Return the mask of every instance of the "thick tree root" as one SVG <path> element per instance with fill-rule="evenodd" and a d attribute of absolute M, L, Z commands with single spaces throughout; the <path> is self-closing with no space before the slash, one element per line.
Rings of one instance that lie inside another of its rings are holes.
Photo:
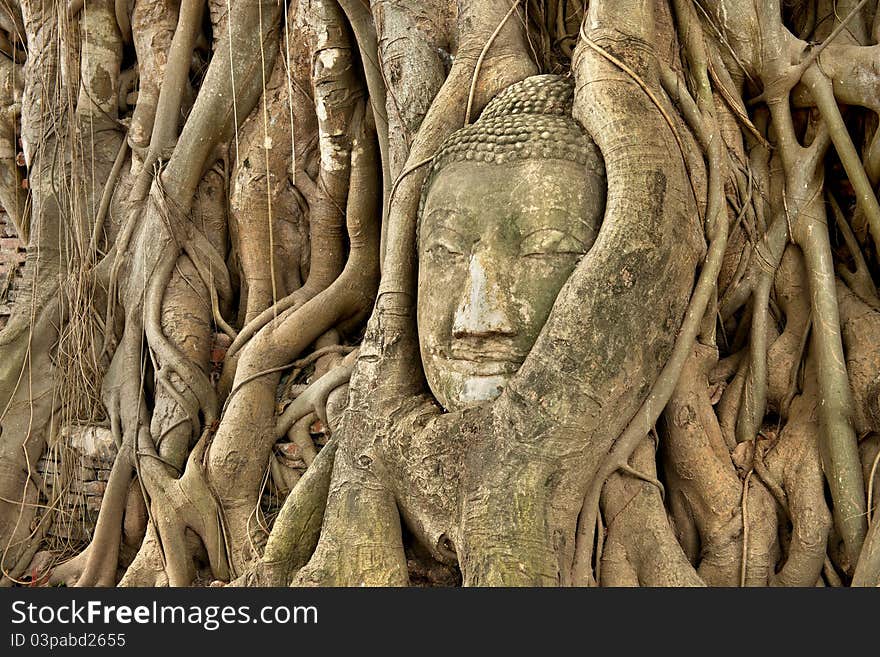
<path fill-rule="evenodd" d="M 705 584 L 689 561 L 671 528 L 665 512 L 660 489 L 655 485 L 621 473 L 609 478 L 603 490 L 602 505 L 603 515 L 606 519 L 607 532 L 602 557 L 600 584 L 604 586 L 704 586 Z M 655 455 L 652 441 L 645 439 L 631 457 L 632 467 L 649 476 L 655 476 Z"/>

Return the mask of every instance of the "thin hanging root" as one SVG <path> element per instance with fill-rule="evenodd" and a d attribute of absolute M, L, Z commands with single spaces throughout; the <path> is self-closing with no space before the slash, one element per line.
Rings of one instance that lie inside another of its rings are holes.
<path fill-rule="evenodd" d="M 866 586 L 875 587 L 880 585 L 880 533 L 877 529 L 880 524 L 875 522 L 872 525 L 868 533 L 858 560 L 852 582 L 852 586 Z"/>
<path fill-rule="evenodd" d="M 859 206 L 867 218 L 870 231 L 875 243 L 880 251 L 880 206 L 870 181 L 844 121 L 836 100 L 831 82 L 816 66 L 812 66 L 804 72 L 803 80 L 809 87 L 821 115 L 827 124 L 830 135 L 847 175 L 857 194 Z"/>
<path fill-rule="evenodd" d="M 493 43 L 494 43 L 509 20 L 517 10 L 523 0 L 514 0 L 509 10 L 504 16 L 494 31 L 489 37 L 483 47 L 477 59 L 471 79 L 465 113 L 465 125 L 470 124 L 474 99 L 477 85 L 481 69 L 484 61 Z"/>
<path fill-rule="evenodd" d="M 742 544 L 742 551 L 740 577 L 740 587 L 746 587 L 748 556 L 750 523 L 748 521 L 748 506 L 749 484 L 754 470 L 750 470 L 747 474 L 743 481 L 741 508 L 743 537 Z"/>
<path fill-rule="evenodd" d="M 590 47 L 615 66 L 621 69 L 635 82 L 650 99 L 666 122 L 678 146 L 685 168 L 689 169 L 687 151 L 674 122 L 657 96 L 639 75 L 623 62 L 619 60 L 588 37 L 585 31 L 586 23 L 581 27 L 581 39 Z M 696 135 L 705 134 L 705 129 L 702 125 L 691 126 Z M 693 179 L 688 170 L 688 179 L 694 193 L 695 201 L 698 197 L 693 187 Z"/>
<path fill-rule="evenodd" d="M 708 70 L 717 89 L 727 105 L 739 122 L 744 125 L 751 135 L 757 140 L 760 145 L 768 150 L 772 148 L 770 144 L 757 128 L 749 117 L 740 97 L 732 90 L 736 87 L 717 51 L 713 49 L 710 53 L 710 58 L 708 64 Z"/>
<path fill-rule="evenodd" d="M 197 271 L 210 296 L 212 315 L 217 326 L 228 336 L 233 340 L 237 337 L 237 333 L 234 328 L 229 325 L 223 317 L 220 310 L 220 305 L 218 295 L 218 286 L 229 286 L 229 290 L 227 299 L 231 299 L 231 285 L 228 279 L 228 272 L 226 272 L 226 277 L 224 283 L 219 283 L 218 280 L 203 262 L 196 250 L 190 245 L 186 245 L 185 250 Z"/>
<path fill-rule="evenodd" d="M 879 450 L 872 463 L 868 488 L 868 495 L 867 518 L 869 527 L 866 540 L 855 569 L 852 586 L 880 586 L 880 532 L 878 532 L 879 523 L 875 521 L 872 505 L 874 501 L 874 480 L 880 461 L 880 452 Z"/>
<path fill-rule="evenodd" d="M 81 576 L 91 550 L 91 545 L 77 555 L 53 568 L 48 575 L 47 585 L 51 586 L 64 585 L 69 587 L 74 586 Z"/>
<path fill-rule="evenodd" d="M 163 298 L 179 256 L 179 251 L 169 244 L 156 269 L 150 278 L 144 304 L 145 313 L 144 327 L 150 348 L 156 353 L 161 367 L 159 380 L 165 380 L 166 386 L 172 394 L 177 394 L 170 382 L 170 372 L 174 372 L 197 399 L 204 416 L 205 425 L 210 425 L 218 416 L 218 403 L 216 393 L 210 381 L 201 369 L 191 363 L 181 351 L 165 337 L 161 327 L 161 311 Z M 194 433 L 198 435 L 198 416 L 194 418 Z M 185 409 L 190 405 L 184 402 L 180 406 Z"/>
<path fill-rule="evenodd" d="M 617 470 L 626 473 L 640 480 L 653 485 L 658 488 L 662 499 L 665 501 L 666 491 L 662 482 L 657 478 L 646 474 L 634 468 L 628 464 L 624 465 Z M 596 579 L 598 580 L 598 575 Z"/>
<path fill-rule="evenodd" d="M 870 471 L 867 502 L 868 516 L 869 529 L 873 523 L 874 510 L 873 505 L 874 482 L 879 462 L 880 464 L 880 450 L 879 450 L 873 461 Z"/>
<path fill-rule="evenodd" d="M 859 244 L 847 220 L 833 195 L 829 193 L 827 197 L 830 206 L 835 217 L 835 222 L 842 235 L 855 263 L 855 272 L 844 265 L 838 265 L 836 271 L 849 287 L 866 303 L 876 310 L 880 310 L 880 298 L 878 298 L 877 290 Z"/>

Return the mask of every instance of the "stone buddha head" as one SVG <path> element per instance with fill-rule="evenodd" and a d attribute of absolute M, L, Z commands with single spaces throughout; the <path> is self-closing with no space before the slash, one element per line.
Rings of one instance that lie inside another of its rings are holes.
<path fill-rule="evenodd" d="M 508 87 L 488 104 L 478 121 L 452 134 L 438 149 L 423 190 L 419 219 L 418 329 L 421 353 L 428 385 L 446 410 L 455 410 L 494 399 L 519 368 L 535 342 L 564 283 L 595 240 L 604 211 L 606 186 L 601 154 L 580 125 L 571 116 L 574 87 L 568 79 L 542 74 Z"/>

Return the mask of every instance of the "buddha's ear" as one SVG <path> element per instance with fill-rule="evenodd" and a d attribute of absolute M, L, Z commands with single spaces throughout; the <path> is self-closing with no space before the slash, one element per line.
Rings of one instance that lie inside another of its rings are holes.
<path fill-rule="evenodd" d="M 433 175 L 433 168 L 432 168 L 425 180 L 422 187 L 416 216 L 415 227 L 415 246 L 417 253 L 421 242 L 422 232 L 422 228 L 421 227 L 425 204 L 427 199 L 427 194 Z"/>

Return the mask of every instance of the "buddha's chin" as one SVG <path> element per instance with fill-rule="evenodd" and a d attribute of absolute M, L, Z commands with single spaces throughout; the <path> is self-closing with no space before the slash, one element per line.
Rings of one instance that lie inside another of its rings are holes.
<path fill-rule="evenodd" d="M 468 375 L 456 377 L 453 393 L 446 403 L 447 410 L 458 410 L 494 400 L 499 396 L 509 379 L 511 375 L 499 374 L 490 375 Z"/>
<path fill-rule="evenodd" d="M 426 361 L 425 373 L 430 387 L 436 398 L 447 411 L 455 411 L 492 401 L 498 397 L 511 378 L 516 374 L 520 363 L 509 361 L 467 361 L 463 359 L 442 359 L 436 357 Z"/>

